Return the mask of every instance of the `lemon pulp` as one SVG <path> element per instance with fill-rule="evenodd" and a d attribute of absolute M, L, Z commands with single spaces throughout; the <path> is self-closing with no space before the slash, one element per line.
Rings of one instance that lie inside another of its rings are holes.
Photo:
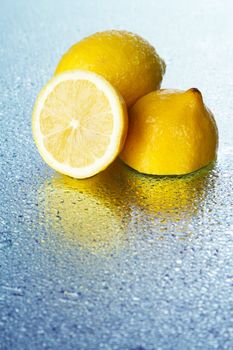
<path fill-rule="evenodd" d="M 84 71 L 72 71 L 54 77 L 45 87 L 39 95 L 34 108 L 33 117 L 33 133 L 36 144 L 43 159 L 54 169 L 64 174 L 78 178 L 83 178 L 91 176 L 106 168 L 118 155 L 123 145 L 127 130 L 127 114 L 123 99 L 113 87 L 103 78 L 93 73 Z"/>

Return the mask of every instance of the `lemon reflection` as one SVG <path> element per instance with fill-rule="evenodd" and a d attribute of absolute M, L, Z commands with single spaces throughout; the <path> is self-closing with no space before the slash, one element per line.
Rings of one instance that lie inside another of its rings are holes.
<path fill-rule="evenodd" d="M 132 172 L 130 186 L 131 184 L 131 190 L 135 195 L 135 201 L 138 208 L 149 214 L 159 217 L 163 220 L 169 219 L 176 221 L 183 218 L 189 218 L 198 213 L 201 208 L 207 192 L 207 187 L 209 180 L 209 170 L 213 167 L 213 163 L 208 167 L 204 168 L 197 172 L 184 176 L 164 177 L 144 176 L 136 172 Z"/>
<path fill-rule="evenodd" d="M 78 180 L 58 175 L 46 182 L 40 192 L 44 200 L 40 202 L 40 210 L 45 220 L 47 232 L 56 232 L 64 239 L 77 243 L 81 247 L 95 253 L 109 253 L 115 250 L 120 251 L 124 246 L 130 233 L 130 241 L 145 228 L 152 218 L 154 231 L 176 234 L 180 229 L 185 235 L 188 230 L 188 226 L 194 216 L 198 215 L 203 206 L 203 202 L 208 192 L 209 174 L 212 165 L 188 176 L 176 177 L 166 177 L 144 176 L 125 166 L 121 161 L 117 160 L 105 171 L 91 178 L 84 180 Z M 182 220 L 182 225 L 178 223 Z"/>
<path fill-rule="evenodd" d="M 94 177 L 83 180 L 78 180 L 67 177 L 58 175 L 46 182 L 40 192 L 40 196 L 43 196 L 44 200 L 39 202 L 41 207 L 40 210 L 44 217 L 46 228 L 48 232 L 55 232 L 64 238 L 77 243 L 84 249 L 97 253 L 108 253 L 114 250 L 122 249 L 126 240 L 126 236 L 127 226 L 130 215 L 130 206 L 125 201 L 122 195 L 125 190 L 126 183 L 123 175 L 120 170 L 121 164 L 116 162 L 104 172 Z"/>

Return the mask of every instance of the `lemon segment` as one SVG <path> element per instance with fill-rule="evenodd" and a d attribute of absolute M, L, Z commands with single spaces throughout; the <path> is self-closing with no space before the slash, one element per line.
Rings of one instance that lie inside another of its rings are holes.
<path fill-rule="evenodd" d="M 52 78 L 38 96 L 33 113 L 33 135 L 40 154 L 47 164 L 59 172 L 66 175 L 77 178 L 84 178 L 92 176 L 103 170 L 117 157 L 123 146 L 127 131 L 127 113 L 124 101 L 117 91 L 103 78 L 94 73 L 78 70 L 64 73 Z"/>

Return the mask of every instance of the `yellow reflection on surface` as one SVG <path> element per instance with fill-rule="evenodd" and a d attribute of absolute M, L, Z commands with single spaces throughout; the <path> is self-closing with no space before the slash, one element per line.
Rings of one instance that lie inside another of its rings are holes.
<path fill-rule="evenodd" d="M 205 168 L 198 172 L 186 176 L 162 177 L 143 176 L 136 173 L 132 174 L 131 181 L 131 191 L 135 193 L 137 206 L 149 213 L 157 215 L 165 218 L 169 217 L 177 220 L 181 215 L 192 216 L 199 210 L 207 192 L 207 187 L 209 175 L 209 168 Z"/>
<path fill-rule="evenodd" d="M 129 232 L 133 237 L 133 232 L 138 234 L 152 218 L 155 233 L 165 231 L 174 234 L 180 230 L 185 233 L 191 219 L 200 212 L 207 192 L 207 188 L 211 166 L 200 171 L 187 176 L 177 177 L 166 177 L 146 176 L 133 171 L 118 160 L 111 165 L 107 170 L 89 179 L 81 180 L 72 179 L 66 176 L 55 175 L 52 179 L 46 181 L 40 191 L 39 209 L 41 216 L 41 220 L 45 222 L 47 232 L 56 233 L 63 239 L 77 243 L 81 247 L 95 253 L 108 253 L 115 250 L 119 251 L 125 246 Z M 179 228 L 173 225 L 178 222 Z M 180 220 L 184 223 L 179 224 Z"/>
<path fill-rule="evenodd" d="M 92 178 L 83 180 L 78 180 L 63 176 L 58 175 L 51 179 L 45 182 L 38 195 L 44 199 L 39 201 L 40 205 L 40 212 L 44 219 L 47 231 L 57 233 L 64 238 L 77 243 L 83 248 L 97 253 L 101 253 L 122 249 L 126 238 L 127 225 L 130 213 L 130 209 L 128 205 L 122 197 L 125 184 L 124 178 L 117 169 L 119 165 L 115 163 L 106 171 Z"/>

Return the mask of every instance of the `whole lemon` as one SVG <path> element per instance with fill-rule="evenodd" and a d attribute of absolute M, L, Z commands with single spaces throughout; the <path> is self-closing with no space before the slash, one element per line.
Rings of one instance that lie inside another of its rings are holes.
<path fill-rule="evenodd" d="M 193 88 L 186 91 L 168 90 L 162 90 L 153 92 L 143 97 L 130 109 L 129 116 L 129 130 L 125 145 L 121 155 L 122 160 L 128 165 L 137 171 L 148 174 L 161 175 L 180 175 L 190 173 L 199 169 L 205 166 L 216 158 L 216 154 L 218 142 L 218 136 L 217 127 L 213 116 L 209 109 L 204 105 L 201 93 L 198 89 Z"/>
<path fill-rule="evenodd" d="M 165 63 L 159 56 L 153 46 L 141 37 L 135 34 L 126 31 L 114 30 L 109 31 L 98 32 L 82 40 L 71 47 L 64 55 L 61 59 L 56 69 L 55 74 L 70 70 L 82 69 L 92 71 L 102 76 L 110 82 L 114 87 L 118 89 L 121 94 L 124 98 L 128 107 L 135 103 L 137 99 L 154 90 L 159 88 L 163 76 L 165 71 Z"/>

